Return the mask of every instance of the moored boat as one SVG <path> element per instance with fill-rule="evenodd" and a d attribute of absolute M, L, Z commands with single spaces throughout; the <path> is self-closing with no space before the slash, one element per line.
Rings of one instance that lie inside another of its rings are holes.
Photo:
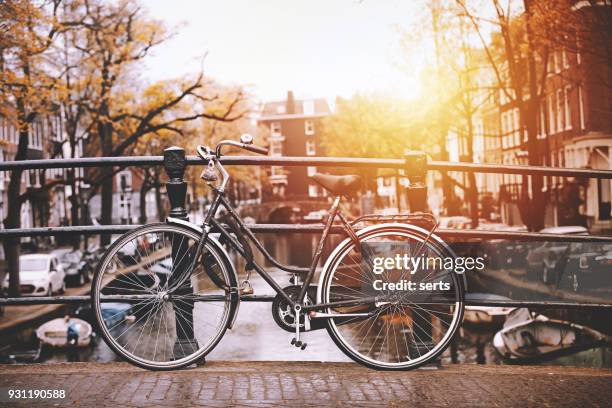
<path fill-rule="evenodd" d="M 465 306 L 464 317 L 464 322 L 470 325 L 485 328 L 489 328 L 498 329 L 505 323 L 507 315 L 517 308 L 511 307 L 487 306 L 471 305 Z M 506 301 L 511 301 L 511 299 L 499 295 L 484 293 L 474 293 L 466 296 L 466 301 L 470 300 L 495 301 L 501 302 Z"/>
<path fill-rule="evenodd" d="M 92 326 L 84 320 L 72 317 L 66 317 L 64 318 L 57 318 L 49 321 L 40 326 L 36 331 L 36 335 L 42 344 L 48 345 L 54 347 L 68 347 L 72 346 L 81 347 L 85 347 L 89 345 L 91 341 L 92 330 Z M 70 331 L 72 334 L 68 335 Z"/>
<path fill-rule="evenodd" d="M 527 319 L 509 318 L 503 329 L 496 333 L 493 340 L 493 345 L 495 349 L 506 362 L 516 363 L 535 362 L 553 359 L 582 351 L 610 345 L 612 338 L 588 327 L 565 321 L 550 319 L 545 316 L 526 313 L 526 309 L 517 309 L 520 315 Z"/>

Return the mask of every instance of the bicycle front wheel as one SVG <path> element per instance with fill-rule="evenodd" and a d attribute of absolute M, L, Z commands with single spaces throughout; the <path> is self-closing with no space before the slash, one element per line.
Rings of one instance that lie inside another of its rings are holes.
<path fill-rule="evenodd" d="M 464 306 L 464 287 L 463 276 L 446 267 L 436 268 L 441 264 L 436 259 L 447 261 L 456 258 L 451 249 L 435 236 L 427 240 L 427 232 L 419 228 L 403 224 L 388 224 L 372 227 L 358 237 L 361 245 L 357 246 L 350 240 L 343 241 L 332 254 L 323 269 L 321 299 L 322 303 L 345 302 L 339 306 L 327 308 L 329 334 L 342 351 L 356 362 L 375 369 L 400 370 L 416 368 L 431 361 L 441 354 L 450 343 L 462 321 Z"/>
<path fill-rule="evenodd" d="M 92 284 L 92 298 L 94 313 L 101 334 L 110 348 L 133 364 L 148 369 L 168 370 L 187 366 L 200 360 L 212 350 L 222 337 L 229 324 L 234 312 L 229 288 L 237 286 L 227 259 L 210 242 L 204 245 L 201 261 L 191 269 L 200 237 L 197 233 L 183 227 L 160 223 L 143 226 L 125 234 L 112 244 L 99 263 Z"/>

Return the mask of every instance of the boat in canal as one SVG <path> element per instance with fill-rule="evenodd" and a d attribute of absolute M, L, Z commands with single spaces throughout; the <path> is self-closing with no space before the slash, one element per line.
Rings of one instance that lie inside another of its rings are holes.
<path fill-rule="evenodd" d="M 513 307 L 487 306 L 473 305 L 466 305 L 464 313 L 464 324 L 484 329 L 500 330 L 505 322 L 508 315 L 517 308 Z M 484 293 L 473 293 L 466 296 L 466 300 L 490 302 L 499 302 L 510 301 L 513 300 L 507 297 L 494 294 Z"/>
<path fill-rule="evenodd" d="M 566 321 L 552 319 L 540 314 L 534 314 L 527 309 L 521 308 L 510 314 L 503 329 L 497 332 L 493 339 L 493 345 L 495 349 L 506 363 L 534 363 L 551 360 L 588 350 L 609 347 L 612 343 L 612 338 L 591 328 Z"/>
<path fill-rule="evenodd" d="M 92 327 L 88 322 L 78 318 L 71 317 L 69 318 L 58 318 L 50 320 L 39 327 L 36 331 L 36 336 L 43 345 L 54 347 L 67 347 L 71 346 L 82 347 L 87 347 L 91 343 Z M 69 327 L 79 335 L 74 344 L 69 342 L 68 335 Z"/>

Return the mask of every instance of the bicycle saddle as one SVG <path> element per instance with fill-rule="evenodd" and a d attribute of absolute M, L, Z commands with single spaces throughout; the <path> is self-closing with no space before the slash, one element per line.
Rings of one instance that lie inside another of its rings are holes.
<path fill-rule="evenodd" d="M 321 186 L 335 195 L 343 195 L 345 196 L 355 192 L 361 187 L 361 177 L 356 175 L 350 175 L 340 176 L 316 173 L 310 177 Z"/>

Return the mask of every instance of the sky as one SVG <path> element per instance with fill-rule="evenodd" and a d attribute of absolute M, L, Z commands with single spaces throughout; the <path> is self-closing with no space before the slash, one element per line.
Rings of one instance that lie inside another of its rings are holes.
<path fill-rule="evenodd" d="M 204 65 L 206 73 L 222 83 L 248 85 L 250 90 L 262 101 L 284 99 L 288 90 L 293 90 L 298 98 L 324 97 L 332 100 L 337 96 L 349 97 L 357 92 L 380 92 L 403 98 L 416 97 L 419 92 L 418 69 L 408 72 L 398 66 L 404 61 L 401 56 L 399 27 L 407 27 L 414 19 L 423 17 L 423 2 L 409 0 L 201 0 L 142 0 L 142 4 L 151 17 L 161 20 L 168 26 L 176 28 L 177 35 L 155 49 L 153 56 L 146 62 L 145 78 L 153 81 L 177 77 L 189 73 L 198 72 L 202 64 L 202 56 L 206 54 Z"/>

